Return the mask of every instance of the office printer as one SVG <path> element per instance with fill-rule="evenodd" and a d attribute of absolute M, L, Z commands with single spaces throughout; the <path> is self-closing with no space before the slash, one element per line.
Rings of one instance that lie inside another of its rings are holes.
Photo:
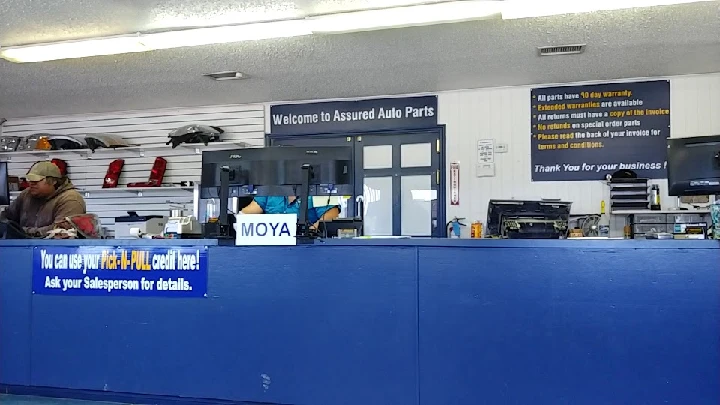
<path fill-rule="evenodd" d="M 555 239 L 564 238 L 567 234 L 570 211 L 572 203 L 556 201 L 489 200 L 486 230 L 488 237 L 508 239 Z"/>

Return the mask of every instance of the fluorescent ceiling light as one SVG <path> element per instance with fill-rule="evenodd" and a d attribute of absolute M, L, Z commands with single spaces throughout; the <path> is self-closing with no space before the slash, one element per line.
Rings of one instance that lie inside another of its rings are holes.
<path fill-rule="evenodd" d="M 313 34 L 303 20 L 287 20 L 283 21 L 227 26 L 171 31 L 142 35 L 142 41 L 149 49 L 163 49 L 247 41 L 300 36 Z"/>
<path fill-rule="evenodd" d="M 566 14 L 582 13 L 605 10 L 614 10 L 645 7 L 661 6 L 712 1 L 716 0 L 543 0 L 505 0 L 502 15 L 502 19 L 513 19 L 537 17 Z"/>
<path fill-rule="evenodd" d="M 196 28 L 152 33 L 12 47 L 0 48 L 0 57 L 15 62 L 37 62 L 118 54 L 184 47 L 309 35 L 313 33 L 335 33 L 372 30 L 473 20 L 500 14 L 503 1 L 490 1 L 468 0 L 411 6 L 389 8 L 318 16 L 310 18 L 213 27 Z"/>
<path fill-rule="evenodd" d="M 138 52 L 183 47 L 309 35 L 313 33 L 342 33 L 476 20 L 501 14 L 506 19 L 640 7 L 700 2 L 704 0 L 508 0 L 504 1 L 465 0 L 428 4 L 322 15 L 309 18 L 190 29 L 62 42 L 0 48 L 0 57 L 15 62 L 36 62 Z"/>
<path fill-rule="evenodd" d="M 503 1 L 452 1 L 450 2 L 359 11 L 324 15 L 308 18 L 311 24 L 311 30 L 315 33 L 339 33 L 365 31 L 455 22 L 475 20 L 489 17 L 495 15 L 500 15 Z"/>
<path fill-rule="evenodd" d="M 42 44 L 16 47 L 0 48 L 0 57 L 11 61 L 20 63 L 25 62 L 38 62 L 65 59 L 80 58 L 101 55 L 109 55 L 123 53 L 143 52 L 148 50 L 140 41 L 140 35 L 110 37 L 84 40 Z"/>
<path fill-rule="evenodd" d="M 101 38 L 24 46 L 0 48 L 0 57 L 17 63 L 47 61 L 138 52 L 183 47 L 267 39 L 307 35 L 312 33 L 303 20 L 288 20 L 275 22 L 170 31 L 165 32 Z"/>
<path fill-rule="evenodd" d="M 303 15 L 294 6 L 278 8 L 261 6 L 255 7 L 243 4 L 230 9 L 223 7 L 216 9 L 207 9 L 201 3 L 196 7 L 184 7 L 179 3 L 176 8 L 171 6 L 158 8 L 157 13 L 151 21 L 147 23 L 148 30 L 176 30 L 180 27 L 187 28 L 198 28 L 224 26 L 284 20 L 302 19 Z"/>

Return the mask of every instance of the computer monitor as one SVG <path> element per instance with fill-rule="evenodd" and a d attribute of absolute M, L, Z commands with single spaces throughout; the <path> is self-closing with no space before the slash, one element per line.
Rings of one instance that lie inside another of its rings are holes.
<path fill-rule="evenodd" d="M 298 217 L 298 237 L 304 237 L 311 231 L 307 216 L 310 196 L 351 193 L 354 186 L 353 153 L 351 147 L 293 147 L 278 146 L 262 148 L 252 148 L 203 152 L 200 191 L 200 199 L 219 198 L 221 215 L 218 219 L 218 232 L 211 232 L 223 238 L 230 236 L 227 203 L 228 197 L 269 196 L 298 196 L 300 203 L 300 211 Z M 248 202 L 241 200 L 241 205 Z"/>
<path fill-rule="evenodd" d="M 335 194 L 347 191 L 351 193 L 354 179 L 352 161 L 352 147 L 295 147 L 277 146 L 272 147 L 203 152 L 201 180 L 201 198 L 218 198 L 223 166 L 228 172 L 228 181 L 231 197 L 251 194 L 267 196 L 292 195 L 295 188 L 304 184 L 302 165 L 311 165 L 313 176 L 310 180 L 310 186 L 331 186 L 336 189 Z M 326 190 L 321 187 L 313 187 L 309 195 L 327 195 Z"/>
<path fill-rule="evenodd" d="M 6 206 L 10 204 L 9 182 L 8 179 L 8 166 L 7 162 L 0 162 L 0 206 Z"/>
<path fill-rule="evenodd" d="M 706 136 L 687 138 L 673 138 L 667 140 L 667 159 L 668 195 L 676 196 L 720 195 L 720 135 L 716 136 Z"/>

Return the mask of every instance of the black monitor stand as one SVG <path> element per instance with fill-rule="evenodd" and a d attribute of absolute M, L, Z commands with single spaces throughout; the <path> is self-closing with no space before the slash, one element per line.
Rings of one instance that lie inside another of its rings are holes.
<path fill-rule="evenodd" d="M 310 226 L 314 225 L 308 222 L 308 216 L 310 192 L 310 183 L 314 176 L 314 174 L 312 166 L 308 164 L 303 164 L 301 168 L 302 170 L 302 181 L 299 198 L 300 198 L 300 206 L 296 234 L 298 244 L 311 243 L 313 239 L 318 238 L 317 230 L 312 230 Z"/>
<path fill-rule="evenodd" d="M 224 165 L 221 169 L 220 177 L 220 181 L 221 185 L 219 195 L 220 200 L 219 211 L 218 223 L 222 228 L 226 228 L 229 224 L 227 216 L 228 211 L 229 189 L 229 167 Z"/>

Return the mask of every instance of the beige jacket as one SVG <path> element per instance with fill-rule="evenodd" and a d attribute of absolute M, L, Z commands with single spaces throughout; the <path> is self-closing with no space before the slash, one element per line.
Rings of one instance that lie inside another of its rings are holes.
<path fill-rule="evenodd" d="M 43 237 L 54 228 L 54 224 L 62 221 L 67 217 L 86 213 L 86 205 L 82 196 L 75 189 L 69 180 L 48 198 L 38 198 L 31 196 L 26 189 L 13 202 L 6 211 L 5 216 L 10 220 L 17 222 L 29 236 Z"/>

